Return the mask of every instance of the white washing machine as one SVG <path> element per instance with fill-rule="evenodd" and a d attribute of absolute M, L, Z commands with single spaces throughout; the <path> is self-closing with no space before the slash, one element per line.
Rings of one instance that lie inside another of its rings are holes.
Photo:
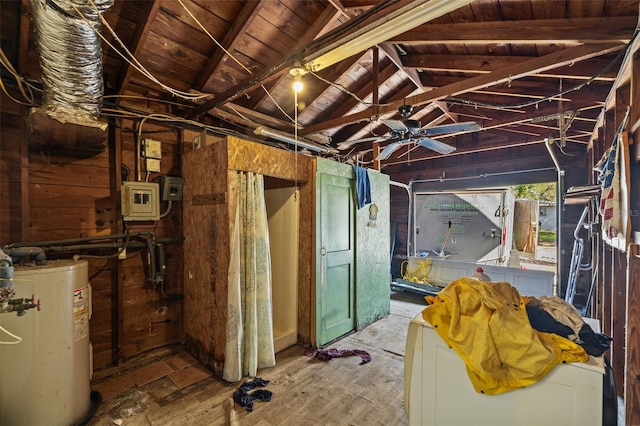
<path fill-rule="evenodd" d="M 569 425 L 584 426 L 602 424 L 604 359 L 591 357 L 584 363 L 559 364 L 540 381 L 531 386 L 497 395 L 484 395 L 476 392 L 468 376 L 464 362 L 454 350 L 450 348 L 420 314 L 410 321 L 406 343 L 404 373 L 404 405 L 411 425 L 459 426 L 463 425 L 484 426 L 500 426 L 529 425 L 534 426 Z"/>

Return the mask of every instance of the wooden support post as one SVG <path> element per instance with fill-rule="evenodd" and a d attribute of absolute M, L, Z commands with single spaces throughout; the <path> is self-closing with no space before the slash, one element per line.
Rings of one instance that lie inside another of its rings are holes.
<path fill-rule="evenodd" d="M 375 170 L 380 171 L 380 160 L 376 160 L 376 159 L 380 153 L 380 147 L 379 142 L 374 142 L 373 145 L 373 156 L 374 160 L 373 167 Z"/>

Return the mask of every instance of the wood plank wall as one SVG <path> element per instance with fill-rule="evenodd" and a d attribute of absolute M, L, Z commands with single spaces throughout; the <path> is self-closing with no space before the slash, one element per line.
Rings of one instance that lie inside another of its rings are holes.
<path fill-rule="evenodd" d="M 128 252 L 127 259 L 119 262 L 118 276 L 117 280 L 121 288 L 120 324 L 117 362 L 121 363 L 142 352 L 169 344 L 182 342 L 182 301 L 178 299 L 164 299 L 159 285 L 149 282 L 150 277 L 148 251 L 142 248 Z M 180 176 L 181 134 L 179 130 L 150 121 L 132 120 L 122 120 L 118 126 L 121 142 L 121 165 L 114 165 L 115 170 L 128 170 L 128 176 L 122 176 L 129 181 L 137 180 L 135 156 L 136 150 L 135 143 L 139 132 L 142 137 L 160 141 L 162 145 L 162 159 L 160 163 L 160 173 L 151 173 L 147 176 L 143 164 L 140 176 L 142 181 L 159 182 L 161 175 Z M 140 232 L 153 232 L 157 238 L 182 238 L 182 202 L 174 202 L 169 212 L 167 203 L 161 203 L 160 211 L 168 214 L 157 222 L 143 221 L 127 222 L 127 228 L 131 233 Z M 165 295 L 182 295 L 182 244 L 164 244 L 166 259 L 166 276 L 163 290 Z M 139 125 L 143 125 L 141 133 Z"/>
<path fill-rule="evenodd" d="M 592 300 L 596 315 L 601 322 L 603 332 L 613 337 L 611 348 L 605 355 L 610 358 L 615 379 L 617 396 L 624 396 L 626 424 L 640 424 L 640 363 L 638 355 L 640 351 L 640 334 L 637 329 L 640 322 L 640 311 L 637 306 L 640 295 L 640 265 L 637 241 L 633 243 L 634 233 L 640 232 L 640 199 L 638 193 L 640 182 L 640 159 L 636 154 L 640 140 L 640 87 L 637 70 L 640 66 L 640 55 L 636 49 L 632 60 L 628 62 L 626 72 L 630 77 L 631 83 L 621 82 L 616 90 L 615 95 L 593 142 L 589 148 L 591 167 L 597 163 L 610 145 L 626 113 L 628 106 L 633 106 L 623 136 L 629 157 L 629 171 L 630 177 L 629 200 L 630 236 L 632 240 L 624 249 L 613 247 L 598 239 L 600 257 L 597 272 L 597 287 Z M 597 182 L 595 172 L 590 175 L 592 184 Z"/>
<path fill-rule="evenodd" d="M 628 305 L 626 336 L 627 345 L 626 362 L 624 397 L 626 402 L 625 417 L 626 424 L 631 425 L 640 424 L 640 331 L 640 305 L 637 303 L 640 299 L 640 250 L 638 245 L 634 245 L 629 252 L 627 280 L 628 284 L 628 300 L 632 302 Z"/>
<path fill-rule="evenodd" d="M 140 119 L 129 120 L 117 119 L 111 121 L 110 140 L 106 149 L 99 154 L 88 158 L 77 158 L 70 153 L 59 153 L 47 146 L 29 146 L 25 124 L 26 108 L 0 94 L 1 113 L 0 182 L 0 244 L 44 242 L 91 237 L 103 237 L 124 232 L 119 212 L 121 171 L 129 169 L 129 181 L 135 177 L 135 138 Z M 94 351 L 93 364 L 95 369 L 122 362 L 146 350 L 180 342 L 182 329 L 182 302 L 178 300 L 163 300 L 157 287 L 150 283 L 147 251 L 141 248 L 128 249 L 126 259 L 119 260 L 113 257 L 89 257 L 89 278 L 93 291 L 93 315 L 90 322 L 90 336 Z M 163 159 L 161 163 L 162 174 L 180 175 L 180 147 L 177 130 L 152 123 L 145 123 L 142 136 L 162 140 Z M 181 205 L 177 202 L 166 217 L 157 222 L 131 222 L 128 227 L 130 232 L 153 232 L 158 238 L 182 236 Z M 165 294 L 180 294 L 182 290 L 182 244 L 166 244 L 166 268 Z M 47 252 L 47 258 L 68 258 L 74 255 L 112 255 L 116 250 L 94 250 L 81 249 L 73 251 Z M 161 174 L 149 174 L 149 181 L 157 180 Z"/>

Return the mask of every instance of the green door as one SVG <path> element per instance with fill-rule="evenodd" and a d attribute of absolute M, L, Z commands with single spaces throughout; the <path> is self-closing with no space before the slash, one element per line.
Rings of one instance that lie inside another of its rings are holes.
<path fill-rule="evenodd" d="M 317 286 L 317 316 L 318 346 L 323 345 L 355 329 L 354 272 L 355 267 L 354 256 L 354 199 L 351 180 L 341 177 L 325 174 L 320 174 L 318 232 L 320 238 L 318 242 L 318 263 L 316 280 Z"/>

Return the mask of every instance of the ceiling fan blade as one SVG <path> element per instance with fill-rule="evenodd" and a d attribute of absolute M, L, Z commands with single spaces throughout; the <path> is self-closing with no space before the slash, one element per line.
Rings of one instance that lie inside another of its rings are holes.
<path fill-rule="evenodd" d="M 390 144 L 385 147 L 379 154 L 376 158 L 377 161 L 384 160 L 388 159 L 394 151 L 400 147 L 406 141 L 398 141 Z"/>
<path fill-rule="evenodd" d="M 374 141 L 383 140 L 387 138 L 387 136 L 374 136 L 376 137 L 360 138 L 362 139 L 350 140 L 345 141 L 337 143 L 337 149 L 340 150 L 345 150 L 359 143 L 370 142 Z"/>
<path fill-rule="evenodd" d="M 392 130 L 403 134 L 409 131 L 407 127 L 404 122 L 398 120 L 382 119 L 380 120 Z"/>
<path fill-rule="evenodd" d="M 418 133 L 424 136 L 432 136 L 450 133 L 464 132 L 468 132 L 481 130 L 481 126 L 475 122 L 464 122 L 460 123 L 456 123 L 435 126 L 427 128 L 420 129 Z"/>
<path fill-rule="evenodd" d="M 456 148 L 440 141 L 428 138 L 423 137 L 415 141 L 416 144 L 421 146 L 432 150 L 437 152 L 441 154 L 448 154 L 456 150 Z"/>

